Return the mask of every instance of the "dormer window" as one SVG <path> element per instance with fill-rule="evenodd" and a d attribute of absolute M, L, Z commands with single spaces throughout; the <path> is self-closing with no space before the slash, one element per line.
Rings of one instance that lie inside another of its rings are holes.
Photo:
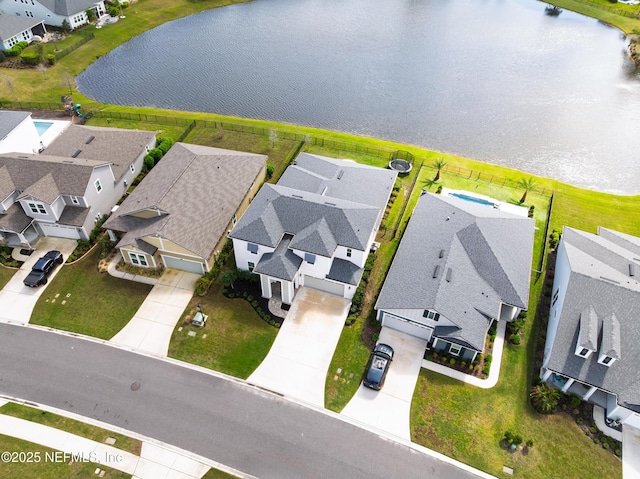
<path fill-rule="evenodd" d="M 586 358 L 590 355 L 592 351 L 586 348 L 581 348 L 581 350 L 576 354 L 582 357 Z"/>
<path fill-rule="evenodd" d="M 611 365 L 615 360 L 615 359 L 609 356 L 605 355 L 601 355 L 599 359 L 598 360 L 599 363 L 604 365 L 607 366 L 611 366 Z"/>
<path fill-rule="evenodd" d="M 102 189 L 102 185 L 101 184 L 100 179 L 96 179 L 94 183 L 95 188 L 98 193 L 100 193 Z"/>
<path fill-rule="evenodd" d="M 440 316 L 440 314 L 434 311 L 430 310 L 424 310 L 423 315 L 423 317 L 434 321 L 438 321 Z"/>
<path fill-rule="evenodd" d="M 32 213 L 39 214 L 47 214 L 47 213 L 46 209 L 42 203 L 34 202 L 29 202 L 28 205 Z"/>

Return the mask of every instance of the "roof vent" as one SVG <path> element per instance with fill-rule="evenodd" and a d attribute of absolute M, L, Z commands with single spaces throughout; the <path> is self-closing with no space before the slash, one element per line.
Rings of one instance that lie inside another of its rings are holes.
<path fill-rule="evenodd" d="M 337 178 L 339 181 L 342 177 L 344 173 L 344 170 L 340 170 L 337 176 Z"/>
<path fill-rule="evenodd" d="M 600 280 L 601 279 L 608 282 L 619 285 L 621 283 L 617 281 L 606 277 L 600 276 Z"/>
<path fill-rule="evenodd" d="M 635 263 L 629 263 L 629 276 L 635 276 L 636 272 L 636 267 Z"/>
<path fill-rule="evenodd" d="M 439 273 L 440 266 L 438 265 L 436 265 L 433 274 L 432 278 L 437 278 Z"/>
<path fill-rule="evenodd" d="M 303 197 L 299 195 L 293 194 L 292 193 L 292 197 L 300 199 L 303 199 Z"/>
<path fill-rule="evenodd" d="M 327 202 L 325 202 L 326 205 L 333 206 L 335 207 L 336 205 L 335 203 Z"/>
<path fill-rule="evenodd" d="M 446 276 L 446 280 L 447 282 L 451 282 L 452 274 L 452 270 L 451 268 L 447 268 Z"/>
<path fill-rule="evenodd" d="M 439 258 L 443 258 L 444 256 L 445 250 L 443 249 L 441 249 L 439 253 Z"/>
<path fill-rule="evenodd" d="M 62 163 L 69 164 L 74 164 L 74 162 L 70 160 L 63 160 Z"/>
<path fill-rule="evenodd" d="M 72 158 L 74 158 L 78 157 L 81 152 L 81 150 L 76 150 L 76 153 L 75 151 L 72 155 L 71 154 Z"/>
<path fill-rule="evenodd" d="M 91 136 L 86 140 L 85 144 L 90 144 L 95 138 L 95 136 Z"/>

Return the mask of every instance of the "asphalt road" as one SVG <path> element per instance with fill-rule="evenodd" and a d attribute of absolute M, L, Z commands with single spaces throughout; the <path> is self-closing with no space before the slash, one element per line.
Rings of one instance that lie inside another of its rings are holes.
<path fill-rule="evenodd" d="M 478 476 L 438 459 L 345 422 L 332 415 L 294 403 L 276 395 L 256 389 L 240 381 L 226 378 L 86 340 L 21 326 L 0 324 L 0 394 L 51 406 L 115 425 L 190 451 L 260 478 L 294 479 L 331 478 L 421 478 L 466 479 Z"/>

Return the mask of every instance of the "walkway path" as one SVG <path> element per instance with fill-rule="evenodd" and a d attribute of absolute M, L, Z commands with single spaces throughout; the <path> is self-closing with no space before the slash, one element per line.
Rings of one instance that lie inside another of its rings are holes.
<path fill-rule="evenodd" d="M 13 276 L 0 292 L 0 321 L 9 321 L 23 323 L 29 323 L 33 309 L 39 298 L 44 292 L 48 284 L 34 288 L 24 286 L 23 281 L 29 273 L 35 262 L 49 250 L 57 250 L 61 252 L 65 261 L 75 248 L 77 244 L 76 240 L 51 237 L 42 237 L 37 241 L 36 250 L 29 256 L 20 256 L 20 260 L 25 261 L 22 266 Z M 49 282 L 65 266 L 65 265 L 55 267 L 49 277 Z"/>
<path fill-rule="evenodd" d="M 167 356 L 171 337 L 176 324 L 179 320 L 194 294 L 196 282 L 201 275 L 173 269 L 166 269 L 129 323 L 110 340 L 115 344 L 162 356 Z"/>
<path fill-rule="evenodd" d="M 348 313 L 350 301 L 338 296 L 313 289 L 303 287 L 298 290 L 287 316 L 268 354 L 261 364 L 248 378 L 248 382 L 324 408 L 324 393 L 327 372 Z"/>
<path fill-rule="evenodd" d="M 47 426 L 10 416 L 0 414 L 0 434 L 10 436 L 66 453 L 71 454 L 91 462 L 95 462 L 97 470 L 102 466 L 107 467 L 133 475 L 133 479 L 156 479 L 160 478 L 175 479 L 199 479 L 210 469 L 208 465 L 201 463 L 158 445 L 143 441 L 140 457 L 128 452 L 109 445 L 100 443 L 63 431 Z"/>

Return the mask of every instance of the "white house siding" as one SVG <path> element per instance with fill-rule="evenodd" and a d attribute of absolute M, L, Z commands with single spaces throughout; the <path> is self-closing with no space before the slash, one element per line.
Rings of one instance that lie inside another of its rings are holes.
<path fill-rule="evenodd" d="M 51 208 L 55 217 L 55 220 L 58 221 L 63 212 L 63 211 L 65 207 L 65 202 L 63 197 L 59 195 L 57 199 L 52 203 Z"/>
<path fill-rule="evenodd" d="M 256 254 L 249 252 L 247 249 L 248 242 L 241 240 L 233 239 L 233 246 L 235 259 L 237 268 L 244 271 L 249 271 L 248 263 L 251 262 L 256 266 L 263 254 L 273 252 L 274 248 L 266 247 L 268 246 L 258 245 L 258 250 Z"/>
<path fill-rule="evenodd" d="M 329 272 L 332 264 L 332 258 L 316 255 L 315 256 L 315 262 L 312 264 L 305 262 L 305 252 L 300 250 L 292 249 L 293 253 L 297 256 L 303 259 L 303 260 L 298 271 L 304 275 L 311 276 L 324 279 Z"/>
<path fill-rule="evenodd" d="M 57 219 L 54 211 L 51 205 L 45 203 L 38 200 L 35 200 L 28 198 L 24 199 L 20 199 L 19 203 L 26 215 L 39 221 L 48 222 L 55 222 Z M 34 213 L 29 206 L 29 203 L 35 203 L 43 206 L 46 211 L 46 214 L 38 213 Z"/>
<path fill-rule="evenodd" d="M 4 139 L 0 138 L 0 153 L 7 153 L 16 152 L 32 154 L 37 153 L 40 147 L 40 138 L 34 125 L 30 115 L 7 135 Z"/>
<path fill-rule="evenodd" d="M 51 25 L 61 27 L 64 19 L 68 19 L 71 28 L 76 28 L 87 23 L 87 17 L 84 9 L 67 17 L 56 14 L 41 4 L 36 0 L 25 0 L 26 4 L 19 1 L 5 0 L 2 5 L 4 13 L 17 15 L 30 18 L 34 18 L 42 21 L 47 25 Z M 97 11 L 98 16 L 105 13 L 104 1 L 99 1 L 92 8 Z M 27 12 L 31 13 L 28 16 Z"/>
<path fill-rule="evenodd" d="M 543 363 L 542 368 L 544 369 L 548 363 L 552 347 L 554 343 L 557 332 L 558 326 L 570 276 L 570 267 L 566 252 L 565 244 L 561 241 L 558 248 L 554 276 L 554 281 L 552 291 L 552 304 L 550 310 L 545 346 Z M 558 295 L 554 302 L 554 299 L 557 291 Z M 543 370 L 540 375 L 544 374 Z"/>
<path fill-rule="evenodd" d="M 15 202 L 19 194 L 17 191 L 15 191 L 9 195 L 5 200 L 0 203 L 0 213 L 6 213 L 6 212 Z"/>
<path fill-rule="evenodd" d="M 85 191 L 84 197 L 86 201 L 91 207 L 88 215 L 83 226 L 87 231 L 91 231 L 95 226 L 97 218 L 109 213 L 112 208 L 124 194 L 123 187 L 119 184 L 114 186 L 114 178 L 110 166 L 106 165 L 94 168 L 94 169 Z M 98 193 L 95 187 L 95 181 L 99 179 L 103 189 Z"/>

